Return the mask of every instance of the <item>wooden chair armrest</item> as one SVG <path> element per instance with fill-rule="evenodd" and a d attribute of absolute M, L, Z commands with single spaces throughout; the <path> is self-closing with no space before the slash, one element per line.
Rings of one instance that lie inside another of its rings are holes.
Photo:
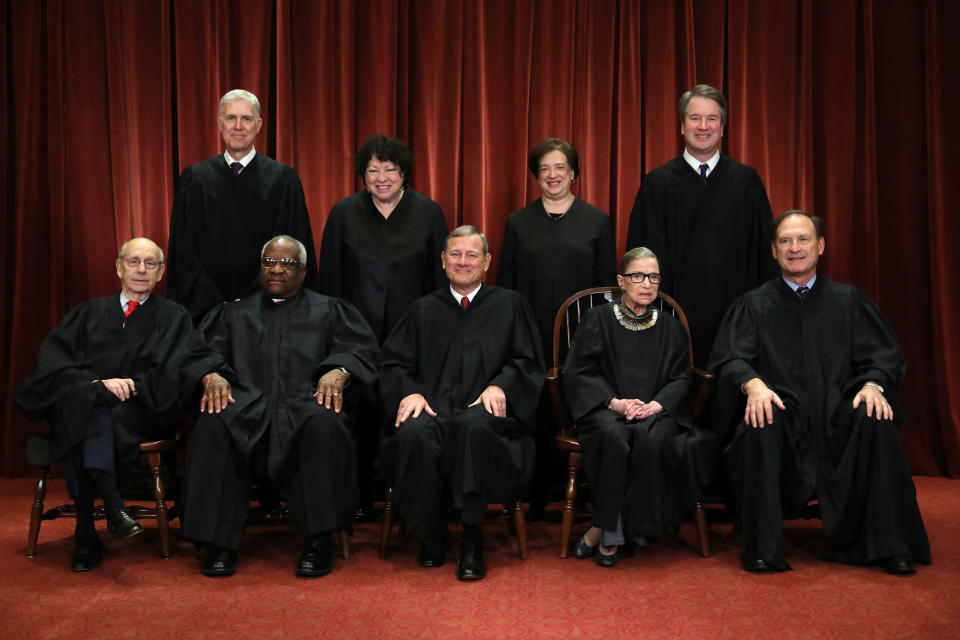
<path fill-rule="evenodd" d="M 695 366 L 691 367 L 691 368 L 694 375 L 698 380 L 705 383 L 709 382 L 712 383 L 716 379 L 716 375 L 713 373 Z"/>
<path fill-rule="evenodd" d="M 183 442 L 181 441 L 170 439 L 162 440 L 140 443 L 139 448 L 140 453 L 161 452 L 173 451 Z"/>

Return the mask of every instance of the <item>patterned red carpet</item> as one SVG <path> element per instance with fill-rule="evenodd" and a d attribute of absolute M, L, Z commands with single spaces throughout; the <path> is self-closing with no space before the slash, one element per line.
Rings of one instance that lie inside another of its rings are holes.
<path fill-rule="evenodd" d="M 455 550 L 448 555 L 451 563 L 439 569 L 420 569 L 415 562 L 417 543 L 411 538 L 399 544 L 394 531 L 394 550 L 386 561 L 377 560 L 378 525 L 366 524 L 357 527 L 350 561 L 337 560 L 332 575 L 308 581 L 292 575 L 300 546 L 291 526 L 253 528 L 244 539 L 237 576 L 212 580 L 199 575 L 200 555 L 180 541 L 171 560 L 159 559 L 154 525 L 138 538 L 115 542 L 103 531 L 106 548 L 103 567 L 83 575 L 67 570 L 72 547 L 72 520 L 44 522 L 37 557 L 24 556 L 33 481 L 0 479 L 0 639 L 151 638 L 338 638 L 841 638 L 960 638 L 960 480 L 916 478 L 919 500 L 932 544 L 934 563 L 908 578 L 889 577 L 880 570 L 833 565 L 817 559 L 822 547 L 818 521 L 788 522 L 787 550 L 793 573 L 757 576 L 740 571 L 737 539 L 729 522 L 711 525 L 712 558 L 702 559 L 693 550 L 694 532 L 688 524 L 681 531 L 682 540 L 667 538 L 623 558 L 614 569 L 601 569 L 589 561 L 558 559 L 559 521 L 556 512 L 545 522 L 529 523 L 530 560 L 521 561 L 504 522 L 489 522 L 484 533 L 489 578 L 469 585 L 455 581 Z M 47 507 L 66 501 L 61 481 L 53 481 Z"/>

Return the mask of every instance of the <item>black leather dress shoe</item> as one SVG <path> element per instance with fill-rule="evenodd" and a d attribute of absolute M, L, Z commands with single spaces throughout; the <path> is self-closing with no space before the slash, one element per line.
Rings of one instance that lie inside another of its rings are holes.
<path fill-rule="evenodd" d="M 143 531 L 142 527 L 122 506 L 120 509 L 108 510 L 106 515 L 108 530 L 115 539 L 120 539 L 130 537 L 139 534 Z"/>
<path fill-rule="evenodd" d="M 443 566 L 445 563 L 445 554 L 442 547 L 438 550 L 423 544 L 418 555 L 418 564 L 423 567 L 432 568 Z"/>
<path fill-rule="evenodd" d="M 78 572 L 89 571 L 99 567 L 102 563 L 102 544 L 99 537 L 94 537 L 89 540 L 77 543 L 70 564 L 71 571 Z"/>
<path fill-rule="evenodd" d="M 472 542 L 462 543 L 457 572 L 457 579 L 463 581 L 474 581 L 484 579 L 487 573 L 484 559 L 481 548 Z"/>
<path fill-rule="evenodd" d="M 595 556 L 595 561 L 598 566 L 609 568 L 615 566 L 619 560 L 618 551 L 614 551 L 614 553 L 609 555 L 598 552 Z"/>
<path fill-rule="evenodd" d="M 584 559 L 592 557 L 596 554 L 598 545 L 592 547 L 587 544 L 584 537 L 582 535 L 576 542 L 574 548 L 575 557 L 578 559 Z"/>
<path fill-rule="evenodd" d="M 237 552 L 234 550 L 227 549 L 213 545 L 208 545 L 206 559 L 202 572 L 205 576 L 212 577 L 220 577 L 231 576 L 236 572 L 237 564 Z"/>
<path fill-rule="evenodd" d="M 751 556 L 744 555 L 741 561 L 741 565 L 744 570 L 755 573 L 768 573 L 776 570 L 769 563 L 762 559 Z"/>
<path fill-rule="evenodd" d="M 302 577 L 319 577 L 329 574 L 333 567 L 333 558 L 330 548 L 330 537 L 328 533 L 312 535 L 307 539 L 297 565 L 296 575 Z"/>
<path fill-rule="evenodd" d="M 888 573 L 894 575 L 912 575 L 916 573 L 916 569 L 912 559 L 906 556 L 895 556 L 886 560 L 882 565 L 883 569 Z"/>

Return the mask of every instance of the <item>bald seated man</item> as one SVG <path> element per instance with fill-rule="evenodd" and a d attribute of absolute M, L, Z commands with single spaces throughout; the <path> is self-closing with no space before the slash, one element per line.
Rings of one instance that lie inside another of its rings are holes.
<path fill-rule="evenodd" d="M 72 571 L 89 571 L 102 563 L 102 543 L 94 527 L 93 506 L 97 493 L 103 500 L 109 533 L 115 538 L 132 537 L 143 529 L 128 513 L 118 490 L 118 481 L 134 474 L 139 467 L 139 443 L 170 437 L 185 413 L 182 400 L 205 373 L 218 364 L 217 356 L 202 362 L 187 355 L 196 340 L 190 315 L 183 307 L 152 292 L 164 275 L 164 253 L 157 244 L 146 238 L 135 238 L 123 244 L 116 259 L 116 271 L 121 284 L 120 292 L 88 301 L 71 310 L 42 343 L 33 373 L 20 384 L 13 397 L 14 403 L 28 419 L 46 418 L 52 431 L 50 438 L 33 438 L 28 446 L 28 460 L 43 465 L 61 460 L 69 493 L 76 505 L 75 549 L 70 564 Z"/>

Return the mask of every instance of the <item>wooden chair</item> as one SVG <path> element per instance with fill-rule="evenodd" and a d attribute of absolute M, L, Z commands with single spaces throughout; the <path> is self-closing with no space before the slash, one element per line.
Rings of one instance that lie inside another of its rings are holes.
<path fill-rule="evenodd" d="M 177 506 L 168 507 L 166 503 L 170 494 L 177 495 L 179 490 L 172 464 L 164 465 L 165 457 L 169 464 L 181 444 L 180 440 L 170 439 L 141 443 L 139 447 L 141 465 L 151 470 L 151 486 L 145 493 L 142 487 L 125 483 L 120 486 L 121 495 L 128 500 L 150 500 L 152 492 L 153 507 L 138 505 L 126 505 L 127 510 L 134 519 L 157 519 L 160 540 L 160 556 L 168 559 L 171 554 L 169 520 L 179 516 Z M 41 476 L 37 485 L 31 511 L 27 550 L 27 557 L 35 557 L 40 529 L 42 521 L 65 517 L 76 517 L 75 505 L 71 503 L 58 506 L 44 512 L 44 503 L 50 464 L 41 464 Z M 52 442 L 48 437 L 36 436 L 28 444 L 28 450 L 47 449 L 52 448 Z M 105 518 L 103 506 L 98 504 L 94 510 L 94 520 Z"/>
<path fill-rule="evenodd" d="M 558 446 L 561 450 L 569 452 L 568 471 L 562 525 L 560 557 L 565 559 L 568 555 L 573 521 L 573 512 L 582 457 L 582 449 L 576 433 L 576 427 L 564 404 L 559 381 L 562 364 L 583 314 L 590 308 L 619 298 L 622 292 L 618 286 L 584 289 L 569 297 L 558 311 L 554 325 L 553 364 L 547 374 L 546 383 L 555 411 L 560 431 L 556 437 Z M 689 362 L 698 385 L 692 400 L 691 414 L 696 422 L 705 407 L 715 375 L 694 366 L 692 348 L 689 352 Z M 698 496 L 694 511 L 694 521 L 696 526 L 701 556 L 706 557 L 710 555 L 706 526 L 706 518 L 702 503 L 702 493 L 698 492 Z M 659 292 L 657 303 L 661 312 L 671 313 L 679 319 L 689 335 L 689 325 L 681 307 L 667 294 Z"/>
<path fill-rule="evenodd" d="M 519 501 L 511 505 L 503 505 L 503 511 L 508 513 L 517 537 L 520 557 L 523 561 L 528 559 L 528 550 L 524 513 Z M 383 514 L 381 520 L 379 551 L 379 556 L 381 560 L 385 559 L 389 548 L 393 519 L 392 488 L 388 487 L 386 493 Z"/>

